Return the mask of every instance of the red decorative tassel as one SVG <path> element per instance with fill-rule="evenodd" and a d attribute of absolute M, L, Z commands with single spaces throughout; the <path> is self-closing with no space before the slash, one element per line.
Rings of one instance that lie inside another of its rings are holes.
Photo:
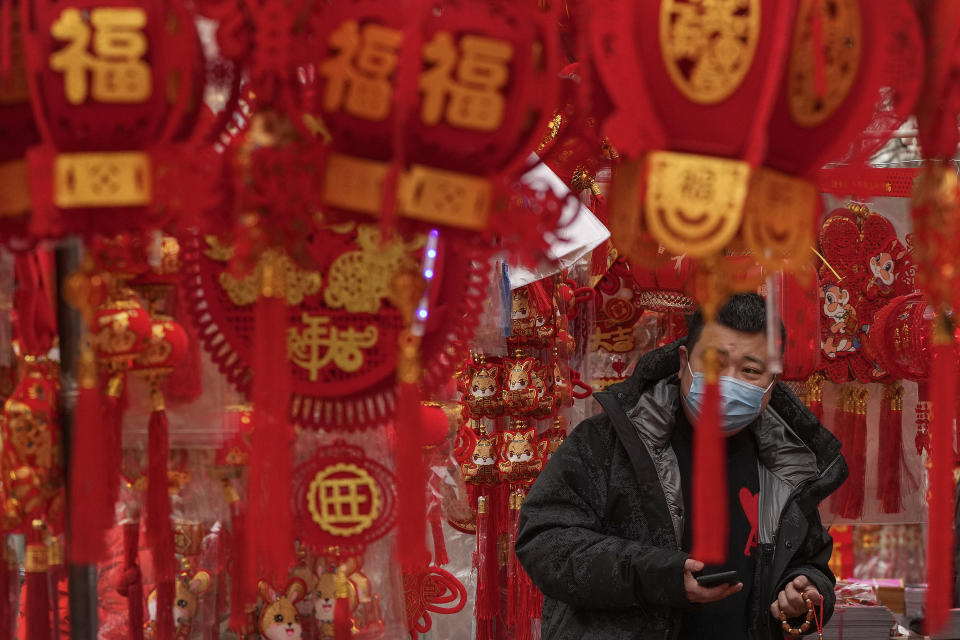
<path fill-rule="evenodd" d="M 489 503 L 489 496 L 480 496 L 477 501 L 477 542 L 473 561 L 473 565 L 477 572 L 477 584 L 475 614 L 477 625 L 476 640 L 495 640 L 495 618 L 499 607 L 498 570 L 498 554 L 496 529 L 491 527 L 491 516 L 493 512 Z"/>
<path fill-rule="evenodd" d="M 707 564 L 722 564 L 726 561 L 728 541 L 727 485 L 726 480 L 725 443 L 721 433 L 721 403 L 716 364 L 716 352 L 710 348 L 705 356 L 706 385 L 701 413 L 695 432 L 693 463 L 694 468 L 692 506 L 694 512 L 691 557 Z"/>
<path fill-rule="evenodd" d="M 424 468 L 421 430 L 419 390 L 417 383 L 401 380 L 397 386 L 397 399 L 396 418 L 397 432 L 396 465 L 398 480 L 398 507 L 401 514 L 397 527 L 397 542 L 399 559 L 403 567 L 412 572 L 420 570 L 429 563 L 429 554 L 426 547 L 426 477 Z"/>
<path fill-rule="evenodd" d="M 535 307 L 538 314 L 549 318 L 553 312 L 553 289 L 554 285 L 552 277 L 535 281 L 527 285 L 530 299 Z"/>
<path fill-rule="evenodd" d="M 140 521 L 136 520 L 124 522 L 123 527 L 123 544 L 124 570 L 117 587 L 117 592 L 128 599 L 128 637 L 134 640 L 143 640 L 143 590 L 141 569 L 138 562 Z"/>
<path fill-rule="evenodd" d="M 266 274 L 263 294 L 257 304 L 252 388 L 253 418 L 252 452 L 250 471 L 248 521 L 257 524 L 247 531 L 247 569 L 254 575 L 275 585 L 284 582 L 293 559 L 293 523 L 291 501 L 293 458 L 292 448 L 293 434 L 289 418 L 291 381 L 291 374 L 286 357 L 287 308 L 281 290 L 268 289 Z M 245 585 L 246 602 L 254 603 L 256 586 L 251 579 L 249 585 Z"/>
<path fill-rule="evenodd" d="M 213 593 L 207 596 L 203 602 L 203 626 L 202 633 L 203 640 L 219 640 L 220 636 L 221 613 L 225 604 L 225 573 L 224 569 L 226 562 L 224 544 L 224 531 L 222 523 L 217 523 L 206 537 L 203 543 L 202 557 L 206 560 L 202 566 L 216 568 L 213 572 Z"/>
<path fill-rule="evenodd" d="M 850 519 L 858 519 L 862 516 L 865 496 L 866 458 L 867 422 L 866 424 L 867 388 L 857 386 L 851 389 L 849 398 L 847 423 L 848 427 L 847 440 L 844 444 L 850 446 L 846 450 L 845 457 L 848 463 L 850 474 L 846 483 L 847 488 L 844 501 L 838 515 Z"/>
<path fill-rule="evenodd" d="M 446 547 L 442 523 L 442 510 L 439 505 L 435 505 L 433 509 L 431 509 L 429 518 L 430 522 L 434 549 L 434 564 L 437 566 L 443 566 L 449 563 L 449 559 Z"/>
<path fill-rule="evenodd" d="M 804 399 L 805 403 L 817 420 L 823 423 L 824 418 L 823 399 L 823 394 L 824 378 L 823 374 L 815 373 L 808 378 L 806 382 L 806 391 Z"/>
<path fill-rule="evenodd" d="M 852 447 L 852 428 L 850 423 L 852 417 L 850 408 L 852 391 L 851 385 L 842 385 L 839 390 L 835 408 L 832 432 L 841 441 L 842 451 L 849 464 L 850 454 Z M 836 514 L 840 514 L 844 511 L 850 488 L 849 478 L 831 496 L 831 510 Z"/>
<path fill-rule="evenodd" d="M 152 558 L 157 589 L 157 639 L 167 640 L 173 637 L 175 626 L 173 616 L 176 564 L 173 534 L 170 521 L 170 507 L 168 473 L 169 446 L 168 441 L 168 423 L 164 407 L 162 394 L 155 388 L 150 394 L 153 407 L 148 428 L 149 445 L 147 507 L 147 540 L 152 552 Z"/>
<path fill-rule="evenodd" d="M 199 338 L 196 326 L 191 316 L 187 311 L 189 307 L 184 299 L 185 293 L 185 287 L 178 287 L 178 293 L 177 304 L 178 308 L 177 319 L 188 335 L 188 345 L 187 352 L 183 360 L 175 366 L 173 373 L 169 376 L 166 386 L 166 396 L 171 403 L 182 404 L 190 403 L 199 398 L 203 391 L 202 376 L 202 358 Z"/>
<path fill-rule="evenodd" d="M 521 608 L 521 591 L 518 576 L 519 561 L 516 557 L 515 550 L 518 521 L 517 492 L 511 491 L 509 495 L 507 528 L 508 529 L 507 576 L 507 624 L 513 631 L 515 637 L 519 639 L 519 627 L 523 625 L 520 618 Z"/>
<path fill-rule="evenodd" d="M 0 640 L 12 640 L 13 636 L 12 631 L 12 621 L 16 618 L 11 615 L 11 600 L 10 596 L 11 586 L 15 581 L 11 579 L 10 560 L 6 534 L 0 533 Z"/>
<path fill-rule="evenodd" d="M 884 386 L 880 420 L 879 455 L 878 469 L 879 477 L 877 496 L 881 501 L 881 512 L 886 513 L 900 513 L 903 509 L 901 497 L 902 456 L 902 405 L 903 387 L 898 383 L 892 383 Z"/>
<path fill-rule="evenodd" d="M 610 250 L 610 241 L 605 241 L 594 249 L 591 256 L 591 260 L 589 272 L 591 276 L 603 276 L 607 271 L 609 267 L 609 263 L 608 259 Z"/>
<path fill-rule="evenodd" d="M 26 572 L 26 638 L 33 640 L 49 640 L 51 631 L 48 564 L 48 549 L 44 539 L 44 526 L 38 521 L 34 521 L 33 526 L 28 529 L 25 566 Z"/>
<path fill-rule="evenodd" d="M 927 594 L 925 610 L 926 633 L 931 635 L 940 631 L 946 622 L 953 600 L 953 569 L 954 539 L 953 525 L 955 492 L 953 479 L 955 398 L 957 368 L 955 348 L 949 330 L 944 326 L 946 321 L 941 314 L 935 322 L 932 370 L 931 374 L 932 408 L 931 458 L 927 558 Z"/>
<path fill-rule="evenodd" d="M 102 408 L 101 426 L 105 450 L 106 476 L 106 494 L 100 494 L 106 496 L 108 513 L 107 528 L 113 527 L 115 519 L 115 506 L 118 499 L 121 481 L 122 451 L 122 428 L 123 416 L 128 400 L 125 395 L 124 390 L 125 381 L 124 374 L 114 372 L 108 380 L 105 387 Z"/>
<path fill-rule="evenodd" d="M 338 570 L 337 578 L 336 599 L 334 610 L 334 640 L 351 640 L 352 636 L 352 617 L 349 596 L 349 588 L 347 578 Z"/>
<path fill-rule="evenodd" d="M 241 635 L 247 631 L 249 624 L 246 607 L 247 602 L 245 589 L 242 587 L 250 582 L 247 577 L 248 572 L 246 568 L 246 519 L 242 504 L 232 486 L 226 484 L 224 491 L 227 500 L 230 505 L 232 527 L 231 554 L 230 622 L 229 627 Z"/>
<path fill-rule="evenodd" d="M 96 564 L 105 554 L 104 536 L 113 519 L 113 504 L 107 504 L 108 488 L 107 457 L 96 368 L 95 356 L 88 347 L 81 352 L 77 376 L 79 388 L 75 410 L 72 446 L 69 511 L 70 516 L 69 555 L 71 563 L 81 565 Z"/>

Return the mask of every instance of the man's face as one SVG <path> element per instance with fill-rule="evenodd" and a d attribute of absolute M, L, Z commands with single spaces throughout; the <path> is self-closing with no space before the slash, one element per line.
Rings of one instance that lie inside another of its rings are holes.
<path fill-rule="evenodd" d="M 705 367 L 703 358 L 708 346 L 713 346 L 717 351 L 718 375 L 735 378 L 763 388 L 769 386 L 774 377 L 768 366 L 766 334 L 762 332 L 753 334 L 735 330 L 715 322 L 704 324 L 700 338 L 690 353 L 685 346 L 679 347 L 680 369 L 679 373 L 682 391 L 685 397 L 689 391 L 693 380 L 690 369 L 696 372 L 703 372 Z M 767 407 L 772 388 L 764 395 L 761 412 Z M 696 422 L 685 402 L 684 408 L 691 423 Z M 688 359 L 690 366 L 689 370 L 687 366 Z"/>

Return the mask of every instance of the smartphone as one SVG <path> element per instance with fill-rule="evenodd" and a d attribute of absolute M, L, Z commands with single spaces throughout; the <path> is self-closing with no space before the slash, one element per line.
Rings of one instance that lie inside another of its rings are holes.
<path fill-rule="evenodd" d="M 699 585 L 705 587 L 715 587 L 724 584 L 736 584 L 740 581 L 738 572 L 734 570 L 725 572 L 696 576 L 696 579 Z"/>

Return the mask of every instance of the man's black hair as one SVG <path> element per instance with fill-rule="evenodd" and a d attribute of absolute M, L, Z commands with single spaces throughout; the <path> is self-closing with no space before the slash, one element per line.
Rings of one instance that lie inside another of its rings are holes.
<path fill-rule="evenodd" d="M 728 328 L 747 333 L 753 334 L 766 332 L 766 308 L 764 299 L 756 293 L 741 293 L 731 296 L 719 310 L 716 317 L 716 322 Z M 704 324 L 702 312 L 699 308 L 694 314 L 687 316 L 687 331 L 686 346 L 688 351 L 692 351 L 700 337 Z M 780 321 L 781 345 L 781 352 L 786 342 L 786 330 Z"/>

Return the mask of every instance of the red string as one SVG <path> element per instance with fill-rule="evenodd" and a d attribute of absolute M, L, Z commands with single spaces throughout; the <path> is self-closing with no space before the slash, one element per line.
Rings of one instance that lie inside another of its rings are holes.
<path fill-rule="evenodd" d="M 819 640 L 823 640 L 823 621 L 822 623 L 823 615 L 823 600 L 821 595 L 820 605 L 818 609 L 815 604 L 815 621 L 817 626 L 818 636 Z"/>

